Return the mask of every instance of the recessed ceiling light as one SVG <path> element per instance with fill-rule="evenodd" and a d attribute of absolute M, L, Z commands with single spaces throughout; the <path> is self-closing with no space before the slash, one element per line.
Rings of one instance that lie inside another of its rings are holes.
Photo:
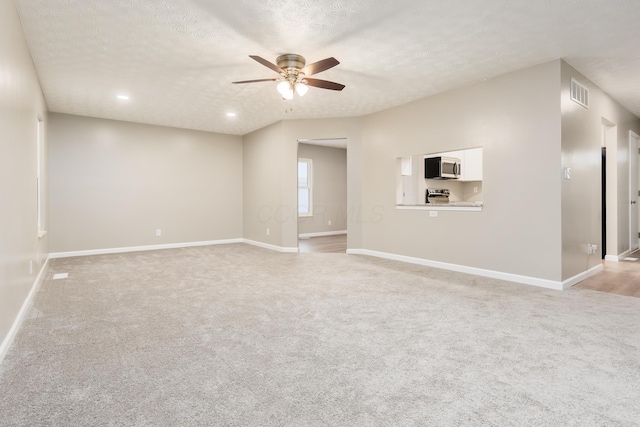
<path fill-rule="evenodd" d="M 236 115 L 236 113 L 232 112 L 228 112 L 225 114 L 229 117 L 235 117 Z"/>
<path fill-rule="evenodd" d="M 117 95 L 117 98 L 121 100 L 129 100 L 129 96 L 127 95 L 119 94 L 121 95 Z"/>

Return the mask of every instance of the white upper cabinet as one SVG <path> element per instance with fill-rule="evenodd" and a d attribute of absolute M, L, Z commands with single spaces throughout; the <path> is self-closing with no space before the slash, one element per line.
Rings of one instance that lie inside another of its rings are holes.
<path fill-rule="evenodd" d="M 483 158 L 482 148 L 474 148 L 472 149 L 464 150 L 464 158 L 462 162 L 462 175 L 461 179 L 465 181 L 481 181 L 483 178 L 482 170 Z"/>

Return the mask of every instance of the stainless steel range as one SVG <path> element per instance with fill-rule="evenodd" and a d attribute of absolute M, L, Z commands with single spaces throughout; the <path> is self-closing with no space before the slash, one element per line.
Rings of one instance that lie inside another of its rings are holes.
<path fill-rule="evenodd" d="M 425 203 L 430 204 L 449 204 L 449 199 L 450 191 L 447 189 L 427 189 L 426 192 Z"/>

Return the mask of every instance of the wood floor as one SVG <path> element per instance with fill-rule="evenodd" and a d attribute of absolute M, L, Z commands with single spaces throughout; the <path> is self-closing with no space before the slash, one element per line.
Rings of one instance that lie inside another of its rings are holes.
<path fill-rule="evenodd" d="M 604 270 L 597 274 L 581 282 L 574 286 L 576 288 L 593 290 L 640 298 L 640 251 L 637 251 L 626 260 L 620 262 L 604 261 Z M 302 253 L 345 253 L 347 248 L 347 234 L 306 238 L 299 239 L 299 251 Z"/>
<path fill-rule="evenodd" d="M 640 297 L 640 251 L 636 251 L 626 260 L 620 262 L 604 261 L 604 270 L 601 272 L 583 281 L 574 286 L 576 288 L 586 289 L 617 294 L 627 296 Z"/>
<path fill-rule="evenodd" d="M 342 234 L 338 235 L 303 238 L 299 239 L 299 252 L 304 253 L 346 253 L 347 245 L 347 234 Z"/>

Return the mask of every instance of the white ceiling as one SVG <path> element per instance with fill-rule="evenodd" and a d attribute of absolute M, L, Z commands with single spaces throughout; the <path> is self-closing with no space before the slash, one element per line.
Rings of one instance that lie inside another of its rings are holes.
<path fill-rule="evenodd" d="M 50 111 L 242 135 L 282 119 L 360 116 L 519 69 L 562 57 L 631 111 L 640 117 L 640 5 L 637 0 L 302 0 L 15 0 Z M 247 57 L 255 54 L 272 62 L 281 53 L 303 54 L 309 64 L 333 55 L 341 64 L 314 77 L 346 84 L 342 92 L 311 88 L 304 97 L 284 102 L 277 93 L 274 82 L 234 85 L 231 81 L 279 77 L 276 73 Z M 127 102 L 115 99 L 120 92 L 132 97 Z M 237 117 L 227 117 L 226 112 L 235 112 Z"/>

